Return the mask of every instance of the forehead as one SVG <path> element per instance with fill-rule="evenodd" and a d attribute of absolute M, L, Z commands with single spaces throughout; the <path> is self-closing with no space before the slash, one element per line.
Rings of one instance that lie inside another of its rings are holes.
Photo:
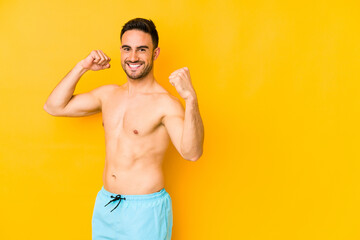
<path fill-rule="evenodd" d="M 128 30 L 123 34 L 122 39 L 121 41 L 122 45 L 128 45 L 132 47 L 147 45 L 147 46 L 152 47 L 152 39 L 150 34 L 139 30 Z"/>

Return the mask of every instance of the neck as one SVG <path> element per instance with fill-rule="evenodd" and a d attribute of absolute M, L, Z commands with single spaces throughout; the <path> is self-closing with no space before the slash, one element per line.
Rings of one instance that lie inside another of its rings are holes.
<path fill-rule="evenodd" d="M 143 78 L 139 79 L 132 79 L 128 77 L 127 76 L 127 81 L 126 85 L 128 92 L 129 95 L 133 95 L 137 93 L 145 93 L 150 92 L 153 88 L 156 81 L 156 80 L 154 77 L 152 72 L 151 72 Z"/>

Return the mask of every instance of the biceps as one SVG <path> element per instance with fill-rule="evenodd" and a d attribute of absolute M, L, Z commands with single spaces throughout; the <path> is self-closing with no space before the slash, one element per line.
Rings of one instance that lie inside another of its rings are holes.
<path fill-rule="evenodd" d="M 86 93 L 74 95 L 64 109 L 64 111 L 63 115 L 65 116 L 74 117 L 78 117 L 91 115 L 97 113 L 101 111 L 101 103 L 99 99 L 93 94 L 91 92 L 87 92 L 89 93 Z"/>
<path fill-rule="evenodd" d="M 167 117 L 164 122 L 164 124 L 167 130 L 171 140 L 173 144 L 179 153 L 181 153 L 180 149 L 182 134 L 184 125 L 184 121 L 182 117 L 178 116 L 173 116 L 171 117 Z"/>

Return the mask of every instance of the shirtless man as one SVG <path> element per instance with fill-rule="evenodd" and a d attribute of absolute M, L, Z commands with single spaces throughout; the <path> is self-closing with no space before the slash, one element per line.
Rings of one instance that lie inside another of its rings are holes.
<path fill-rule="evenodd" d="M 62 79 L 49 96 L 44 106 L 45 111 L 54 116 L 69 117 L 83 117 L 102 112 L 106 149 L 105 165 L 103 175 L 103 188 L 97 193 L 92 220 L 92 240 L 108 239 L 151 240 L 166 240 L 171 239 L 173 215 L 171 198 L 164 188 L 164 177 L 162 169 L 163 158 L 170 140 L 183 158 L 190 161 L 197 161 L 202 154 L 204 135 L 204 129 L 198 107 L 197 97 L 191 82 L 189 70 L 185 67 L 174 71 L 169 77 L 170 82 L 185 101 L 185 110 L 179 100 L 164 89 L 156 80 L 153 73 L 153 61 L 158 58 L 160 52 L 156 27 L 152 21 L 140 18 L 130 20 L 124 25 L 121 34 L 121 64 L 127 76 L 127 82 L 122 85 L 111 84 L 101 86 L 87 93 L 73 95 L 77 83 L 83 74 L 89 70 L 96 71 L 110 68 L 110 58 L 100 50 L 94 50 L 84 59 L 77 63 L 75 67 Z"/>

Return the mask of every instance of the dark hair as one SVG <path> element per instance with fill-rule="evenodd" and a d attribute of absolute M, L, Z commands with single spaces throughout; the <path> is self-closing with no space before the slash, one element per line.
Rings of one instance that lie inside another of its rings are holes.
<path fill-rule="evenodd" d="M 127 22 L 123 27 L 121 31 L 120 40 L 121 40 L 123 35 L 126 31 L 135 29 L 138 30 L 142 31 L 151 35 L 154 48 L 154 49 L 158 47 L 159 37 L 158 38 L 158 33 L 156 29 L 155 24 L 149 18 L 149 20 L 141 18 L 136 18 Z"/>

